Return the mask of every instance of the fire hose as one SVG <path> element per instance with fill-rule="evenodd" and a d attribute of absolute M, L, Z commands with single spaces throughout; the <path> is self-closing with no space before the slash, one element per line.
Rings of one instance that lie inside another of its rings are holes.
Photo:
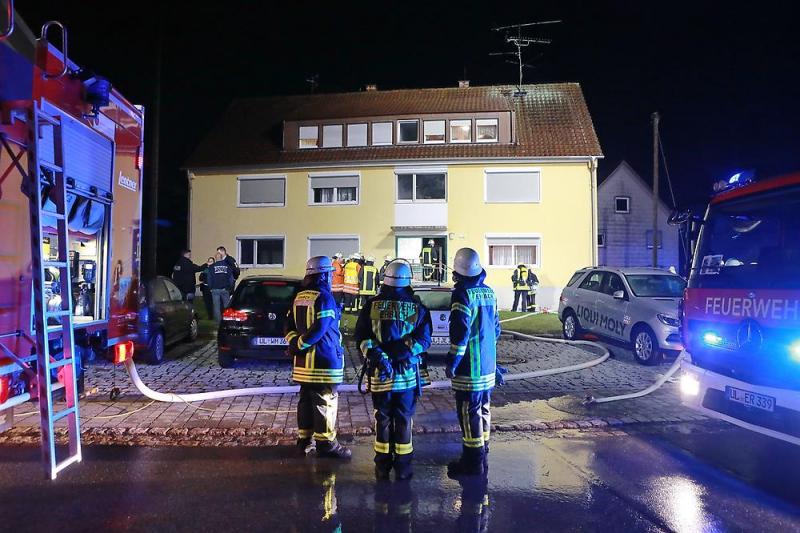
<path fill-rule="evenodd" d="M 685 352 L 681 352 L 667 372 L 663 375 L 654 383 L 650 386 L 640 391 L 610 397 L 600 398 L 588 397 L 583 403 L 588 406 L 589 405 L 605 403 L 622 400 L 638 398 L 649 394 L 658 389 L 676 373 L 680 367 L 680 364 Z"/>

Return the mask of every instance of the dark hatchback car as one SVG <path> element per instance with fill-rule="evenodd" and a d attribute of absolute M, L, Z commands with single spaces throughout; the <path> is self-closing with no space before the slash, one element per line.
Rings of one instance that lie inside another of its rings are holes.
<path fill-rule="evenodd" d="M 284 336 L 287 315 L 295 294 L 299 291 L 302 280 L 297 278 L 287 278 L 275 276 L 253 276 L 245 279 L 239 283 L 231 299 L 229 306 L 223 313 L 218 332 L 218 362 L 224 368 L 230 368 L 237 357 L 256 358 L 287 358 L 287 345 Z"/>
<path fill-rule="evenodd" d="M 142 358 L 152 364 L 159 364 L 164 361 L 165 346 L 185 340 L 192 341 L 197 338 L 198 330 L 198 322 L 192 305 L 183 300 L 182 294 L 175 284 L 168 278 L 159 276 L 143 284 L 144 288 L 140 293 L 139 334 L 135 353 L 142 354 Z"/>

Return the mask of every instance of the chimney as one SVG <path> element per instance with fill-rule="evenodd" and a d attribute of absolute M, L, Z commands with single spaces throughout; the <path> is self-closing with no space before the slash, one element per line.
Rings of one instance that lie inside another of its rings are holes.
<path fill-rule="evenodd" d="M 469 88 L 469 80 L 459 80 L 458 83 L 458 87 L 461 88 Z"/>
<path fill-rule="evenodd" d="M 365 87 L 365 91 L 369 92 L 376 91 L 378 90 L 376 84 L 367 84 Z"/>

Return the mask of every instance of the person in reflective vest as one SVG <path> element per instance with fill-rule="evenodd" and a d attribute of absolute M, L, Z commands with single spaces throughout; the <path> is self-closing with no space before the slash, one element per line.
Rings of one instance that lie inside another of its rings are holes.
<path fill-rule="evenodd" d="M 315 447 L 318 456 L 344 459 L 351 458 L 350 450 L 339 444 L 336 438 L 336 423 L 338 404 L 337 386 L 342 382 L 344 373 L 344 349 L 342 345 L 342 336 L 339 330 L 340 311 L 334 300 L 330 288 L 333 266 L 329 256 L 316 256 L 308 260 L 301 291 L 295 296 L 288 314 L 286 339 L 293 362 L 292 380 L 300 384 L 300 396 L 297 406 L 298 436 L 297 446 L 306 453 Z"/>
<path fill-rule="evenodd" d="M 354 256 L 351 256 L 346 263 L 343 270 L 343 279 L 344 285 L 343 289 L 344 297 L 344 311 L 355 312 L 357 309 L 357 303 L 359 291 L 359 276 L 361 267 Z"/>
<path fill-rule="evenodd" d="M 536 274 L 531 270 L 529 270 L 529 286 L 530 288 L 528 292 L 528 305 L 527 310 L 530 312 L 536 312 L 536 302 L 535 304 L 537 290 L 539 285 L 539 280 Z"/>
<path fill-rule="evenodd" d="M 519 304 L 519 311 L 523 312 L 527 311 L 528 307 L 527 297 L 531 287 L 530 272 L 528 268 L 524 264 L 520 264 L 514 271 L 511 278 L 514 292 L 514 297 L 512 311 L 516 311 Z"/>
<path fill-rule="evenodd" d="M 343 302 L 344 286 L 344 273 L 343 254 L 341 252 L 334 254 L 332 260 L 333 266 L 334 268 L 332 280 L 332 293 L 338 306 L 341 307 Z"/>
<path fill-rule="evenodd" d="M 427 245 L 422 248 L 419 258 L 422 265 L 422 273 L 423 281 L 429 281 L 433 278 L 434 251 L 434 243 L 433 239 L 429 239 Z"/>
<path fill-rule="evenodd" d="M 496 368 L 496 343 L 501 331 L 499 321 L 496 298 L 493 290 L 484 284 L 486 273 L 482 267 L 477 252 L 469 248 L 462 248 L 456 254 L 454 260 L 454 276 L 455 284 L 451 299 L 451 312 L 449 320 L 450 348 L 446 361 L 446 374 L 452 381 L 452 387 L 455 392 L 457 413 L 462 433 L 462 456 L 448 465 L 448 475 L 452 477 L 483 474 L 486 470 L 491 418 L 490 405 L 490 394 L 495 385 Z"/>
<path fill-rule="evenodd" d="M 370 256 L 366 258 L 364 265 L 359 273 L 359 298 L 358 309 L 360 310 L 366 305 L 366 301 L 371 297 L 376 295 L 377 291 L 379 271 L 374 265 L 374 257 Z"/>
<path fill-rule="evenodd" d="M 379 283 L 382 284 L 387 266 L 392 262 L 393 258 L 391 255 L 386 255 L 384 259 L 384 263 L 381 267 L 379 271 Z"/>
<path fill-rule="evenodd" d="M 369 383 L 376 418 L 375 455 L 375 471 L 377 479 L 388 479 L 390 472 L 394 467 L 396 480 L 409 479 L 412 475 L 412 421 L 420 388 L 419 367 L 422 355 L 430 347 L 432 326 L 429 311 L 416 299 L 410 286 L 412 274 L 409 264 L 396 260 L 386 268 L 384 282 L 379 295 L 370 299 L 357 320 L 355 341 L 367 363 Z"/>

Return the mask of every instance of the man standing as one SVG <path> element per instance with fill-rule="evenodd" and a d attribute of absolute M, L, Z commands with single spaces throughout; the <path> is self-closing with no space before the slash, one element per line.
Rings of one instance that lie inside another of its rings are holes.
<path fill-rule="evenodd" d="M 223 259 L 228 265 L 230 269 L 232 277 L 232 281 L 228 291 L 232 293 L 234 288 L 235 282 L 239 277 L 241 272 L 239 267 L 235 259 L 227 254 L 225 246 L 219 246 L 217 249 L 217 253 L 221 254 Z"/>
<path fill-rule="evenodd" d="M 230 295 L 230 289 L 234 284 L 233 274 L 229 265 L 229 262 L 225 261 L 221 253 L 217 252 L 215 256 L 215 262 L 210 266 L 207 277 L 208 286 L 211 293 L 214 315 L 214 320 L 218 322 L 221 320 L 223 310 L 228 306 Z"/>
<path fill-rule="evenodd" d="M 176 285 L 183 295 L 183 299 L 193 305 L 196 289 L 196 273 L 202 270 L 202 267 L 194 264 L 191 259 L 191 250 L 184 249 L 181 256 L 173 268 L 172 278 Z"/>
<path fill-rule="evenodd" d="M 433 276 L 433 270 L 435 248 L 433 239 L 429 239 L 427 245 L 422 248 L 419 258 L 422 265 L 422 277 L 423 281 L 430 281 Z"/>
<path fill-rule="evenodd" d="M 343 290 L 344 296 L 344 311 L 355 312 L 357 309 L 357 303 L 359 292 L 359 278 L 361 266 L 356 259 L 356 255 L 352 255 L 348 260 L 344 267 L 344 286 Z"/>
<path fill-rule="evenodd" d="M 392 467 L 397 480 L 406 480 L 412 476 L 412 421 L 420 388 L 419 366 L 421 362 L 421 354 L 427 350 L 431 343 L 431 322 L 428 310 L 416 300 L 410 287 L 412 273 L 408 264 L 396 260 L 386 268 L 384 282 L 378 295 L 368 301 L 359 316 L 356 327 L 356 342 L 367 362 L 369 383 L 376 418 L 375 455 L 375 471 L 377 479 L 388 479 Z"/>
<path fill-rule="evenodd" d="M 455 285 L 451 299 L 451 312 L 449 320 L 449 330 L 451 345 L 446 361 L 446 374 L 451 380 L 456 399 L 457 414 L 462 432 L 462 454 L 459 460 L 449 463 L 448 476 L 480 475 L 486 472 L 491 419 L 490 406 L 490 394 L 495 385 L 496 363 L 496 343 L 501 331 L 495 294 L 484 282 L 486 274 L 480 263 L 478 253 L 470 248 L 461 248 L 456 254 L 454 260 L 454 276 Z"/>
<path fill-rule="evenodd" d="M 535 304 L 537 290 L 539 285 L 539 280 L 536 274 L 531 270 L 529 270 L 529 283 L 528 300 L 528 304 L 527 311 L 532 312 L 536 312 L 536 302 Z"/>
<path fill-rule="evenodd" d="M 528 310 L 528 306 L 527 297 L 531 287 L 530 276 L 531 273 L 527 267 L 523 264 L 519 264 L 517 268 L 514 271 L 511 278 L 514 292 L 514 297 L 512 311 L 517 311 L 518 303 L 520 312 L 524 312 Z"/>
<path fill-rule="evenodd" d="M 389 264 L 392 262 L 393 258 L 391 255 L 386 255 L 384 259 L 384 263 L 381 267 L 379 271 L 379 283 L 383 283 L 384 278 L 385 274 L 385 271 Z"/>
<path fill-rule="evenodd" d="M 343 254 L 339 252 L 333 255 L 332 261 L 334 269 L 332 279 L 332 292 L 337 306 L 341 308 L 343 302 L 344 288 L 344 273 Z"/>
<path fill-rule="evenodd" d="M 358 310 L 362 309 L 366 304 L 366 301 L 371 297 L 377 294 L 378 275 L 379 275 L 378 269 L 374 265 L 375 258 L 371 256 L 365 257 L 365 262 L 359 274 L 359 297 Z"/>
<path fill-rule="evenodd" d="M 293 359 L 293 380 L 300 384 L 300 396 L 297 407 L 298 434 L 297 447 L 307 453 L 315 446 L 318 456 L 342 459 L 348 459 L 352 456 L 349 449 L 339 444 L 336 438 L 336 423 L 338 404 L 337 386 L 343 381 L 344 367 L 344 354 L 339 327 L 340 313 L 330 289 L 333 267 L 330 257 L 317 255 L 307 261 L 306 272 L 301 291 L 295 296 L 288 315 L 286 339 Z"/>

